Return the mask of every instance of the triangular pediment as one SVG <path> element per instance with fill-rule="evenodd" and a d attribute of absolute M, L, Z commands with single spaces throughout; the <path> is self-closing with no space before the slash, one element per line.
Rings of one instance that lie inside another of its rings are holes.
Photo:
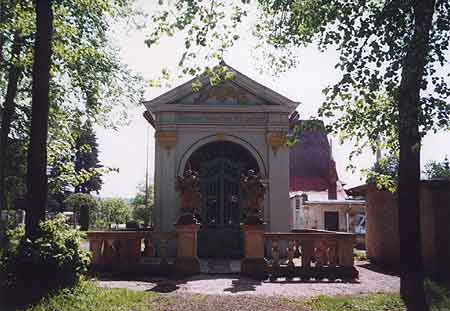
<path fill-rule="evenodd" d="M 226 64 L 221 65 L 226 66 L 229 71 L 233 73 L 233 78 L 213 87 L 209 82 L 208 77 L 204 75 L 197 79 L 193 79 L 171 90 L 152 100 L 143 102 L 149 111 L 164 110 L 163 106 L 169 105 L 194 106 L 237 106 L 239 107 L 249 105 L 279 106 L 280 110 L 291 111 L 295 109 L 298 103 L 287 98 L 253 80 Z M 201 82 L 200 90 L 194 91 L 192 85 L 197 80 Z"/>
<path fill-rule="evenodd" d="M 217 86 L 207 85 L 199 91 L 191 93 L 191 94 L 174 102 L 174 104 L 197 105 L 257 105 L 270 104 L 262 98 L 244 89 L 232 81 L 226 81 Z"/>

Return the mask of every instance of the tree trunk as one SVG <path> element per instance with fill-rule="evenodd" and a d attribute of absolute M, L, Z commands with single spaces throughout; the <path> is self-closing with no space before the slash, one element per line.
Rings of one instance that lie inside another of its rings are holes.
<path fill-rule="evenodd" d="M 1 122 L 0 145 L 0 209 L 6 209 L 6 202 L 7 204 L 5 187 L 6 169 L 7 162 L 6 157 L 8 150 L 8 137 L 10 132 L 11 124 L 15 110 L 15 100 L 17 93 L 19 78 L 20 80 L 21 70 L 19 67 L 20 55 L 23 45 L 23 40 L 20 35 L 16 33 L 14 39 L 11 53 L 11 57 L 8 75 L 8 79 L 7 90 L 3 107 L 3 114 Z"/>
<path fill-rule="evenodd" d="M 419 126 L 420 94 L 427 54 L 429 50 L 429 40 L 434 10 L 434 0 L 416 1 L 414 9 L 415 17 L 415 31 L 407 52 L 403 65 L 398 105 L 400 119 L 399 130 L 400 153 L 399 184 L 398 192 L 399 210 L 400 251 L 401 259 L 401 293 L 406 303 L 408 310 L 428 310 L 425 297 L 423 280 L 424 282 L 421 251 L 420 210 L 420 141 Z"/>
<path fill-rule="evenodd" d="M 47 146 L 48 124 L 49 100 L 50 67 L 51 59 L 51 39 L 53 27 L 53 16 L 51 4 L 51 0 L 35 0 L 36 12 L 36 39 L 34 49 L 34 59 L 32 77 L 32 111 L 31 122 L 30 145 L 28 150 L 27 195 L 26 232 L 29 238 L 34 239 L 38 234 L 38 228 L 39 222 L 45 218 L 45 211 L 47 200 Z"/>

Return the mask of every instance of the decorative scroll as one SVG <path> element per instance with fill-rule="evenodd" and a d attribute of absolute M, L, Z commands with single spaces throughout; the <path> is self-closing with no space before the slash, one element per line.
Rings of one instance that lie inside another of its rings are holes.
<path fill-rule="evenodd" d="M 269 146 L 271 146 L 272 149 L 275 154 L 277 153 L 278 149 L 282 148 L 282 147 L 286 146 L 287 141 L 286 134 L 285 132 L 272 132 L 267 134 L 266 141 Z"/>
<path fill-rule="evenodd" d="M 263 209 L 264 197 L 267 190 L 267 186 L 265 182 L 262 178 L 259 173 L 257 174 L 254 170 L 250 169 L 247 176 L 242 174 L 241 181 L 241 185 L 243 190 L 246 195 L 246 199 L 247 215 L 246 224 L 262 224 L 263 222 L 260 216 Z"/>
<path fill-rule="evenodd" d="M 165 131 L 161 132 L 156 132 L 155 136 L 156 136 L 157 141 L 161 147 L 165 148 L 168 152 L 176 145 L 177 137 L 177 133 L 173 131 Z"/>
<path fill-rule="evenodd" d="M 198 173 L 189 169 L 185 171 L 183 176 L 178 176 L 176 182 L 176 190 L 179 192 L 181 204 L 180 208 L 181 210 L 181 215 L 177 223 L 178 224 L 197 224 L 199 219 L 201 205 L 201 201 L 202 197 L 200 189 L 200 178 Z"/>

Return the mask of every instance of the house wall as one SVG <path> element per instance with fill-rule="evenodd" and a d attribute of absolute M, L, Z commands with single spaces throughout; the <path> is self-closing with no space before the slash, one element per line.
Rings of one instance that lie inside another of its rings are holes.
<path fill-rule="evenodd" d="M 365 202 L 341 202 L 337 201 L 335 202 L 331 201 L 306 201 L 301 203 L 302 214 L 304 218 L 303 221 L 303 229 L 325 229 L 325 218 L 324 216 L 325 212 L 338 212 L 339 216 L 339 231 L 347 231 L 347 215 L 348 213 L 349 226 L 350 232 L 354 232 L 354 227 L 355 225 L 353 217 L 357 214 L 365 214 Z M 290 201 L 291 210 L 295 212 L 295 203 L 296 197 L 292 197 Z"/>

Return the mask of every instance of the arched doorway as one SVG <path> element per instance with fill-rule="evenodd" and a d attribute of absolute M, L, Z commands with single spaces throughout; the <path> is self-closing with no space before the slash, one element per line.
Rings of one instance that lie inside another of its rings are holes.
<path fill-rule="evenodd" d="M 217 141 L 203 145 L 192 154 L 186 164 L 185 170 L 189 168 L 199 172 L 201 179 L 202 203 L 201 217 L 202 227 L 198 235 L 198 253 L 200 257 L 221 258 L 238 258 L 243 256 L 243 245 L 240 224 L 245 216 L 243 206 L 243 196 L 241 191 L 240 182 L 241 175 L 251 169 L 259 171 L 257 162 L 250 152 L 239 144 L 227 141 Z"/>

